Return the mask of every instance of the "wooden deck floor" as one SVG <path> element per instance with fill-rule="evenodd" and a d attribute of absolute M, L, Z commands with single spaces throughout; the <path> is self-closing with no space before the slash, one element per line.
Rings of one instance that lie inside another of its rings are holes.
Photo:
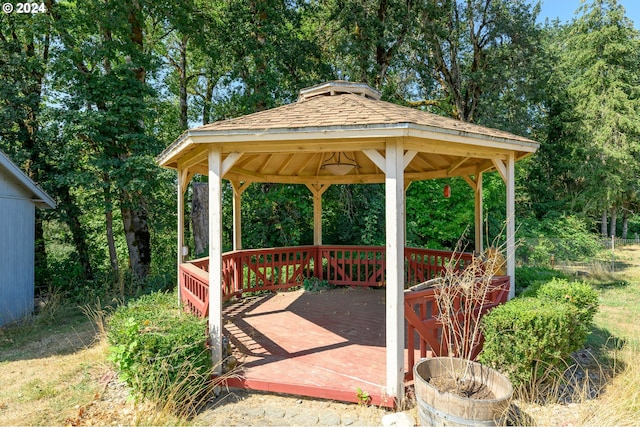
<path fill-rule="evenodd" d="M 385 332 L 385 289 L 359 289 L 339 288 L 318 294 L 309 293 L 302 290 L 247 298 L 226 306 L 223 312 L 225 328 L 241 366 L 241 378 L 229 381 L 229 386 L 257 390 L 352 402 L 358 402 L 357 388 L 371 395 L 371 404 L 393 406 L 393 400 L 385 396 L 386 369 Z"/>

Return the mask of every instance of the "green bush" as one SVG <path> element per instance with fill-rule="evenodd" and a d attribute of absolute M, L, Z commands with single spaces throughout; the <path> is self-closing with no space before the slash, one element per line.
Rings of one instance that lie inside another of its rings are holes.
<path fill-rule="evenodd" d="M 540 267 L 522 266 L 515 269 L 516 295 L 520 294 L 526 289 L 535 284 L 540 284 L 548 281 L 554 278 L 559 278 L 564 279 L 568 277 L 561 271 L 545 267 Z"/>
<path fill-rule="evenodd" d="M 109 344 L 110 358 L 119 373 L 120 378 L 131 387 L 136 398 L 145 398 L 166 404 L 167 401 L 175 402 L 177 411 L 187 407 L 206 392 L 211 383 L 212 363 L 211 355 L 206 346 L 206 320 L 197 318 L 185 312 L 180 308 L 175 294 L 156 293 L 140 297 L 117 309 L 109 321 L 107 335 Z"/>
<path fill-rule="evenodd" d="M 570 282 L 565 279 L 554 278 L 550 281 L 531 288 L 522 296 L 535 296 L 541 299 L 553 302 L 564 302 L 572 304 L 578 309 L 578 320 L 588 327 L 592 322 L 594 317 L 598 310 L 598 293 L 588 284 L 584 282 Z"/>
<path fill-rule="evenodd" d="M 540 378 L 552 368 L 560 366 L 564 358 L 584 344 L 588 330 L 584 322 L 576 321 L 580 316 L 580 312 L 575 306 L 566 302 L 555 302 L 549 299 L 522 297 L 510 301 L 496 308 L 483 318 L 484 346 L 479 358 L 481 362 L 499 370 L 508 376 L 515 387 L 528 384 L 534 379 Z"/>

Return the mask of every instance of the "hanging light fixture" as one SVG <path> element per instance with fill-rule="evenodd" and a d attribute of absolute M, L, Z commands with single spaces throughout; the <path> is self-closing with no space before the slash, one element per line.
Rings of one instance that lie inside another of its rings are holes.
<path fill-rule="evenodd" d="M 321 168 L 325 169 L 334 175 L 345 175 L 352 171 L 353 169 L 358 168 L 356 161 L 343 152 L 336 152 L 331 154 L 331 156 L 327 160 L 323 162 Z"/>

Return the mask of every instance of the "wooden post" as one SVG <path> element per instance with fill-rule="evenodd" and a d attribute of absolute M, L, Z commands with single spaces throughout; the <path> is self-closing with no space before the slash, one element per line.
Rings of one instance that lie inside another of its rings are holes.
<path fill-rule="evenodd" d="M 474 194 L 475 194 L 475 250 L 477 254 L 483 254 L 483 177 L 482 172 L 478 172 L 476 175 Z"/>
<path fill-rule="evenodd" d="M 506 232 L 506 254 L 507 274 L 510 279 L 510 284 L 509 299 L 515 298 L 515 210 L 515 156 L 512 151 L 508 156 L 506 168 Z"/>
<path fill-rule="evenodd" d="M 314 246 L 322 246 L 322 196 L 327 189 L 329 188 L 330 184 L 306 184 L 307 188 L 312 192 L 313 196 L 313 209 L 314 239 Z"/>
<path fill-rule="evenodd" d="M 177 173 L 177 263 L 178 285 L 178 300 L 181 301 L 181 293 L 180 266 L 184 259 L 183 255 L 184 239 L 184 201 L 183 174 L 187 171 L 178 168 Z"/>
<path fill-rule="evenodd" d="M 231 184 L 233 192 L 233 250 L 242 250 L 242 232 L 241 209 L 241 196 L 250 184 L 248 181 L 241 185 L 239 181 L 231 181 Z"/>
<path fill-rule="evenodd" d="M 386 141 L 385 176 L 386 252 L 386 346 L 387 394 L 396 398 L 399 405 L 404 397 L 404 240 L 404 170 L 403 139 L 390 139 Z"/>
<path fill-rule="evenodd" d="M 220 146 L 214 146 L 209 149 L 208 158 L 209 202 L 209 323 L 210 344 L 214 366 L 213 375 L 220 375 L 222 371 L 222 273 L 222 155 Z"/>

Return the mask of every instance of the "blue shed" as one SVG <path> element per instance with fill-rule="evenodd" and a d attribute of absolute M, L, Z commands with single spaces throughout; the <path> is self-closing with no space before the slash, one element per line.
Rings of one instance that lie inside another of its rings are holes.
<path fill-rule="evenodd" d="M 35 208 L 55 209 L 56 205 L 55 201 L 41 189 L 14 163 L 0 150 L 0 326 L 18 320 L 32 312 L 34 308 L 35 234 Z"/>

